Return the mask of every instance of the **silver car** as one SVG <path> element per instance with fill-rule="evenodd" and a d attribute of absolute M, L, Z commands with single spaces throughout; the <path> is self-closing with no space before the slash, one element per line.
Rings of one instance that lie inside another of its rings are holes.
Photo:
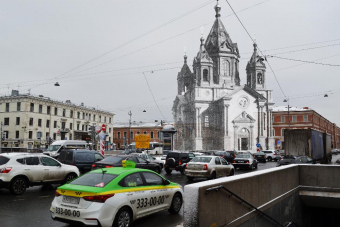
<path fill-rule="evenodd" d="M 235 175 L 234 174 L 234 167 L 224 159 L 218 156 L 207 156 L 203 155 L 203 156 L 194 157 L 191 161 L 187 163 L 185 168 L 185 172 L 184 172 L 186 176 L 190 181 L 194 179 L 195 178 L 203 178 L 214 179 L 218 177 L 222 177 Z"/>
<path fill-rule="evenodd" d="M 253 168 L 257 169 L 258 163 L 256 159 L 250 154 L 246 153 L 242 153 L 244 154 L 238 154 L 233 161 L 233 163 L 232 163 L 235 168 L 239 167 L 240 168 L 248 168 L 253 169 Z"/>

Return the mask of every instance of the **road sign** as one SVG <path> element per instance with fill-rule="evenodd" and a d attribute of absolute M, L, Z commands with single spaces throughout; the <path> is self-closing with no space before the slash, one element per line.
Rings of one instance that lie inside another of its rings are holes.
<path fill-rule="evenodd" d="M 135 146 L 136 148 L 140 148 L 149 149 L 150 137 L 150 135 L 148 134 L 136 134 L 135 137 Z"/>
<path fill-rule="evenodd" d="M 102 126 L 102 129 L 105 133 L 106 129 L 106 125 L 104 123 Z"/>
<path fill-rule="evenodd" d="M 257 142 L 256 147 L 261 147 L 260 143 L 258 143 Z"/>
<path fill-rule="evenodd" d="M 102 127 L 100 126 L 96 126 L 95 129 L 96 132 L 99 133 L 100 133 L 100 132 L 102 129 Z"/>
<path fill-rule="evenodd" d="M 277 144 L 281 144 L 281 141 L 279 140 L 278 139 Z"/>

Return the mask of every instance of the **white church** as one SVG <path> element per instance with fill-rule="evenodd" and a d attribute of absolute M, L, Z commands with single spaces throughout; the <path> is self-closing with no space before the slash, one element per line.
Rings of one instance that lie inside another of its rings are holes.
<path fill-rule="evenodd" d="M 233 43 L 220 18 L 221 6 L 215 5 L 216 19 L 206 40 L 202 38 L 198 53 L 193 62 L 193 72 L 187 64 L 187 56 L 184 56 L 184 64 L 177 77 L 178 85 L 178 93 L 173 105 L 174 126 L 177 130 L 175 137 L 175 150 L 225 150 L 229 149 L 242 150 L 251 150 L 256 151 L 257 144 L 261 145 L 262 149 L 274 149 L 274 143 L 272 121 L 273 102 L 272 91 L 266 88 L 266 68 L 263 58 L 258 55 L 257 47 L 255 43 L 253 54 L 246 67 L 247 81 L 246 85 L 241 85 L 239 74 L 239 52 L 237 44 Z"/>

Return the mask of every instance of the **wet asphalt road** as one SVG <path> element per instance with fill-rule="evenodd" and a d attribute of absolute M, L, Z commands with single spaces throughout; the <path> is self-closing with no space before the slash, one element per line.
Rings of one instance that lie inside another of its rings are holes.
<path fill-rule="evenodd" d="M 5 189 L 0 189 L 0 206 L 1 210 L 0 217 L 0 226 L 9 227 L 39 227 L 48 227 L 57 226 L 70 227 L 70 225 L 51 220 L 49 209 L 54 196 L 54 192 L 59 185 L 53 185 L 49 187 L 43 186 L 37 186 L 29 188 L 27 190 L 22 196 L 15 196 Z M 177 225 L 181 225 L 183 222 L 183 208 L 178 215 L 172 215 L 165 211 L 137 220 L 133 224 L 134 227 L 147 227 L 152 226 L 173 227 Z M 205 181 L 205 179 L 196 179 L 192 182 L 188 181 L 185 176 L 180 174 L 179 172 L 173 171 L 171 175 L 167 175 L 163 169 L 162 175 L 171 181 L 176 182 L 184 186 L 191 183 Z M 276 167 L 276 162 L 268 162 L 266 163 L 259 163 L 257 170 L 243 170 L 237 169 L 235 172 L 236 175 L 253 171 L 257 171 Z M 334 155 L 332 162 L 334 163 L 340 156 L 340 155 Z"/>

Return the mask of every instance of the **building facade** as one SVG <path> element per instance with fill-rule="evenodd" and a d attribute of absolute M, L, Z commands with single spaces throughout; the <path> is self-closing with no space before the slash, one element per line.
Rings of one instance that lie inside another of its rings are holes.
<path fill-rule="evenodd" d="M 278 149 L 284 149 L 284 129 L 313 129 L 321 132 L 330 134 L 332 143 L 332 149 L 340 149 L 340 128 L 336 124 L 331 122 L 321 115 L 315 111 L 307 107 L 299 108 L 293 107 L 289 107 L 289 113 L 287 105 L 282 107 L 274 107 L 273 112 L 273 123 L 275 143 L 275 147 Z"/>
<path fill-rule="evenodd" d="M 130 126 L 129 123 L 124 123 L 120 125 L 115 125 L 113 128 L 113 135 L 112 133 L 113 142 L 116 146 L 116 149 L 123 149 L 127 148 L 128 145 L 135 142 L 135 135 L 140 134 L 149 134 L 150 136 L 150 142 L 162 142 L 161 136 L 162 137 L 161 131 L 163 127 L 161 122 L 147 123 L 140 122 L 140 123 L 135 122 L 131 122 Z"/>
<path fill-rule="evenodd" d="M 200 150 L 225 149 L 248 150 L 255 150 L 259 143 L 264 149 L 272 149 L 274 142 L 272 131 L 272 114 L 273 102 L 272 91 L 266 88 L 266 68 L 263 58 L 258 55 L 256 42 L 254 44 L 253 53 L 246 67 L 247 83 L 242 86 L 239 75 L 239 50 L 237 44 L 233 43 L 220 18 L 221 6 L 215 5 L 216 19 L 206 40 L 202 37 L 198 53 L 193 62 L 193 72 L 187 64 L 187 56 L 184 56 L 184 64 L 177 77 L 178 87 L 178 92 L 173 105 L 173 114 L 177 133 L 175 137 L 175 148 L 181 150 Z"/>
<path fill-rule="evenodd" d="M 12 91 L 12 95 L 0 97 L 0 120 L 3 124 L 2 129 L 5 139 L 2 143 L 2 147 L 21 147 L 30 149 L 33 148 L 45 148 L 48 144 L 49 137 L 55 140 L 85 140 L 89 139 L 88 131 L 89 126 L 105 124 L 107 133 L 111 135 L 112 131 L 114 114 L 106 111 L 98 110 L 94 108 L 84 106 L 84 104 L 79 105 L 73 104 L 69 99 L 65 102 L 53 100 L 47 97 L 39 96 L 35 96 L 27 94 L 21 94 L 17 91 Z M 112 142 L 111 136 L 107 136 L 107 144 Z"/>

